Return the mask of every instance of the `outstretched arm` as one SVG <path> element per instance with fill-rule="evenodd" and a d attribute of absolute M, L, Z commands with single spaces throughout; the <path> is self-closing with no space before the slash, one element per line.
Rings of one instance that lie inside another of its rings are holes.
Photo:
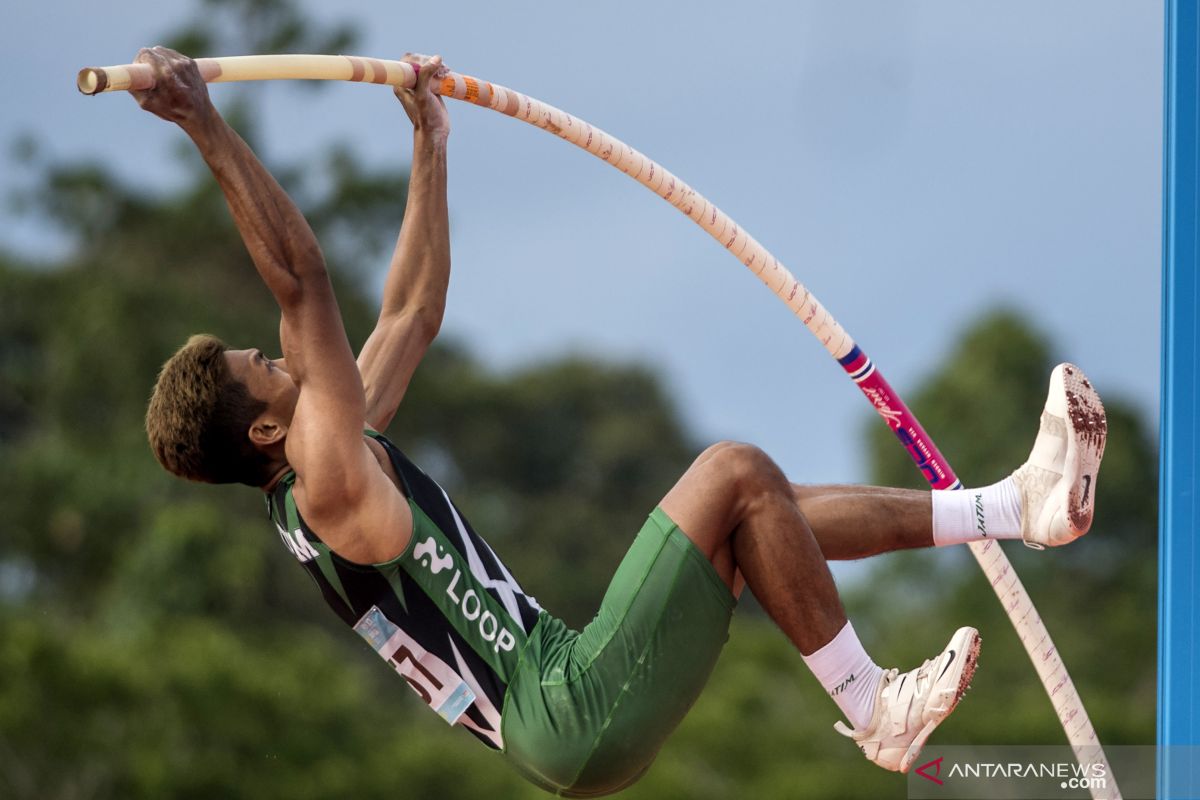
<path fill-rule="evenodd" d="M 439 57 L 408 56 L 405 60 L 421 65 L 416 88 L 395 90 L 414 126 L 414 146 L 406 209 L 401 230 L 385 284 L 381 315 L 357 360 L 366 395 L 366 421 L 377 430 L 384 430 L 394 416 L 415 370 L 439 330 L 443 315 L 450 269 L 450 252 L 446 185 L 447 175 L 446 149 L 450 125 L 444 102 L 431 88 L 444 71 Z"/>
<path fill-rule="evenodd" d="M 280 336 L 288 372 L 300 389 L 290 427 L 274 430 L 278 438 L 284 437 L 288 462 L 297 471 L 301 493 L 306 485 L 320 485 L 320 496 L 310 496 L 310 505 L 347 508 L 369 482 L 363 476 L 373 462 L 361 436 L 365 407 L 362 385 L 317 240 L 299 210 L 244 142 L 218 115 L 193 60 L 163 47 L 140 51 L 137 61 L 152 65 L 156 79 L 155 88 L 134 94 L 142 108 L 179 125 L 192 139 L 222 189 L 236 224 L 261 277 L 274 296 L 282 312 Z M 260 446 L 274 443 L 255 440 Z"/>
<path fill-rule="evenodd" d="M 154 89 L 133 93 L 142 108 L 179 125 L 192 140 L 220 186 L 255 267 L 281 308 L 283 319 L 281 330 L 289 371 L 295 380 L 330 385 L 353 373 L 354 366 L 325 265 L 317 240 L 300 211 L 237 133 L 231 129 L 212 104 L 206 87 L 192 59 L 160 46 L 139 52 L 137 61 L 151 65 L 157 77 Z M 313 374 L 309 366 L 318 363 L 323 366 Z"/>

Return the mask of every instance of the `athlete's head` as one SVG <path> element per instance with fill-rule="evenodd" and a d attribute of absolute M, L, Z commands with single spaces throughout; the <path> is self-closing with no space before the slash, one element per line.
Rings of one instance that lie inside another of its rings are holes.
<path fill-rule="evenodd" d="M 171 473 L 192 480 L 213 483 L 242 483 L 257 487 L 265 485 L 279 465 L 284 440 L 295 409 L 298 388 L 284 368 L 264 357 L 260 350 L 231 350 L 221 340 L 209 335 L 195 335 L 164 364 L 155 384 L 146 416 L 146 428 L 151 447 L 160 464 Z"/>

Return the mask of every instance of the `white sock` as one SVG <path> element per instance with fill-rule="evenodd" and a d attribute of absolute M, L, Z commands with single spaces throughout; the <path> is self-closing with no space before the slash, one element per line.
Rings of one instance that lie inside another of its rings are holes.
<path fill-rule="evenodd" d="M 1021 502 L 1020 493 L 1011 476 L 986 488 L 932 492 L 933 539 L 936 547 L 989 539 L 1015 539 L 1021 537 Z"/>
<path fill-rule="evenodd" d="M 802 658 L 819 682 L 835 702 L 855 729 L 863 729 L 871 722 L 879 684 L 883 671 L 865 651 L 851 624 L 848 620 L 846 624 L 831 641 L 815 652 Z"/>

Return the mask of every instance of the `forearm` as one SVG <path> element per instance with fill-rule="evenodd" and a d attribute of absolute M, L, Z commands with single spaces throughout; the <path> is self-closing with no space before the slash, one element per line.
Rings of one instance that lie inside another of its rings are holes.
<path fill-rule="evenodd" d="M 295 302 L 307 284 L 315 280 L 325 283 L 327 279 L 324 260 L 313 232 L 297 207 L 237 133 L 213 109 L 195 122 L 184 126 L 219 184 L 243 240 L 261 277 L 283 308 Z"/>
<path fill-rule="evenodd" d="M 445 74 L 439 57 L 410 56 L 405 58 L 421 68 L 415 88 L 394 90 L 414 128 L 414 144 L 405 217 L 385 283 L 380 320 L 359 353 L 358 364 L 365 394 L 368 425 L 383 431 L 395 414 L 416 369 L 439 330 L 443 316 L 450 269 L 450 254 L 447 200 L 447 143 L 450 127 L 444 101 L 431 90 L 430 81 Z"/>
<path fill-rule="evenodd" d="M 381 317 L 407 313 L 418 314 L 436 329 L 440 323 L 444 309 L 450 269 L 450 252 L 447 195 L 447 139 L 445 135 L 417 130 L 414 136 L 414 148 L 404 220 L 385 284 Z"/>

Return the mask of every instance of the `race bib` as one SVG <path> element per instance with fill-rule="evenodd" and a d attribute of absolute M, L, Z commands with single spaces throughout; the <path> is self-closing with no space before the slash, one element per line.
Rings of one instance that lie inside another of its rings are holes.
<path fill-rule="evenodd" d="M 452 726 L 476 700 L 476 695 L 458 673 L 434 654 L 425 650 L 400 628 L 387 619 L 377 606 L 372 606 L 354 626 L 354 630 L 366 640 L 380 656 L 390 663 L 422 700 Z"/>

